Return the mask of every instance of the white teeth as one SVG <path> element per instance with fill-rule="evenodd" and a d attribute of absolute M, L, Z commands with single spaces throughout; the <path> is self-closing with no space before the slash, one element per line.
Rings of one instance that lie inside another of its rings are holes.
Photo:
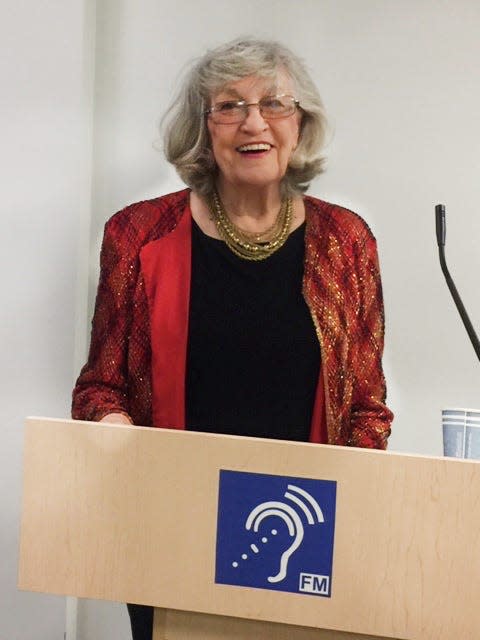
<path fill-rule="evenodd" d="M 239 152 L 250 151 L 266 151 L 270 150 L 271 146 L 270 144 L 264 143 L 259 143 L 255 144 L 249 144 L 238 147 Z"/>

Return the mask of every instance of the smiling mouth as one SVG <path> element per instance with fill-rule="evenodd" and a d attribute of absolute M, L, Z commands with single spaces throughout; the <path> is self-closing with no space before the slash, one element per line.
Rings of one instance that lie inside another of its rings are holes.
<path fill-rule="evenodd" d="M 267 143 L 256 143 L 254 144 L 248 144 L 237 147 L 237 151 L 244 154 L 258 154 L 263 153 L 268 151 L 273 147 Z"/>

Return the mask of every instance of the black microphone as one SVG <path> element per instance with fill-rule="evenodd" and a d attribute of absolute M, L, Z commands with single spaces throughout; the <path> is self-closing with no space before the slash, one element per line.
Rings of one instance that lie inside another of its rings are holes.
<path fill-rule="evenodd" d="M 445 205 L 439 204 L 435 206 L 436 224 L 436 228 L 437 242 L 438 246 L 445 246 L 446 231 L 445 212 Z"/>
<path fill-rule="evenodd" d="M 477 356 L 480 361 L 480 343 L 458 292 L 448 270 L 446 262 L 444 249 L 446 236 L 446 214 L 445 205 L 439 204 L 435 206 L 436 230 L 437 242 L 439 249 L 439 256 L 441 267 L 449 289 L 465 327 Z"/>

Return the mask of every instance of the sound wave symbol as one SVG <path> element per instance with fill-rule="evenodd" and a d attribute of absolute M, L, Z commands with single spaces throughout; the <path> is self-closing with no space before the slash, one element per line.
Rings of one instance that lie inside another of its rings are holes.
<path fill-rule="evenodd" d="M 296 510 L 289 503 L 278 501 L 268 501 L 258 505 L 252 510 L 247 518 L 245 526 L 247 530 L 258 532 L 261 522 L 267 518 L 273 516 L 279 517 L 286 523 L 289 535 L 294 538 L 292 545 L 281 555 L 279 572 L 275 575 L 267 578 L 270 583 L 276 583 L 281 581 L 286 577 L 289 559 L 302 543 L 304 536 L 304 526 L 302 520 Z M 285 493 L 284 497 L 298 507 L 305 517 L 309 525 L 314 525 L 325 521 L 323 513 L 318 503 L 314 497 L 302 488 L 289 484 Z"/>

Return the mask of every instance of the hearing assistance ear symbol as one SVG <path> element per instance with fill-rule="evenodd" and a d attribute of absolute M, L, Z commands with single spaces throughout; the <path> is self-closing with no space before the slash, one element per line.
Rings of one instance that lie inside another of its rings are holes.
<path fill-rule="evenodd" d="M 267 501 L 256 506 L 250 513 L 244 527 L 257 533 L 262 520 L 274 516 L 279 517 L 286 523 L 290 537 L 294 538 L 292 544 L 281 554 L 279 572 L 275 575 L 267 578 L 269 583 L 276 583 L 281 581 L 286 577 L 289 559 L 302 543 L 305 531 L 301 518 L 295 510 L 288 503 L 277 501 Z M 305 490 L 294 485 L 289 485 L 284 495 L 286 499 L 292 501 L 306 518 L 308 525 L 325 522 L 323 513 L 317 501 Z"/>
<path fill-rule="evenodd" d="M 253 532 L 257 532 L 262 521 L 267 517 L 276 516 L 281 518 L 287 524 L 289 535 L 294 538 L 293 542 L 281 556 L 279 572 L 274 576 L 268 577 L 268 582 L 273 583 L 279 582 L 286 577 L 288 562 L 291 556 L 300 545 L 304 536 L 304 528 L 300 518 L 293 508 L 284 503 L 275 501 L 262 503 L 252 510 L 245 525 L 247 530 L 253 528 Z"/>

